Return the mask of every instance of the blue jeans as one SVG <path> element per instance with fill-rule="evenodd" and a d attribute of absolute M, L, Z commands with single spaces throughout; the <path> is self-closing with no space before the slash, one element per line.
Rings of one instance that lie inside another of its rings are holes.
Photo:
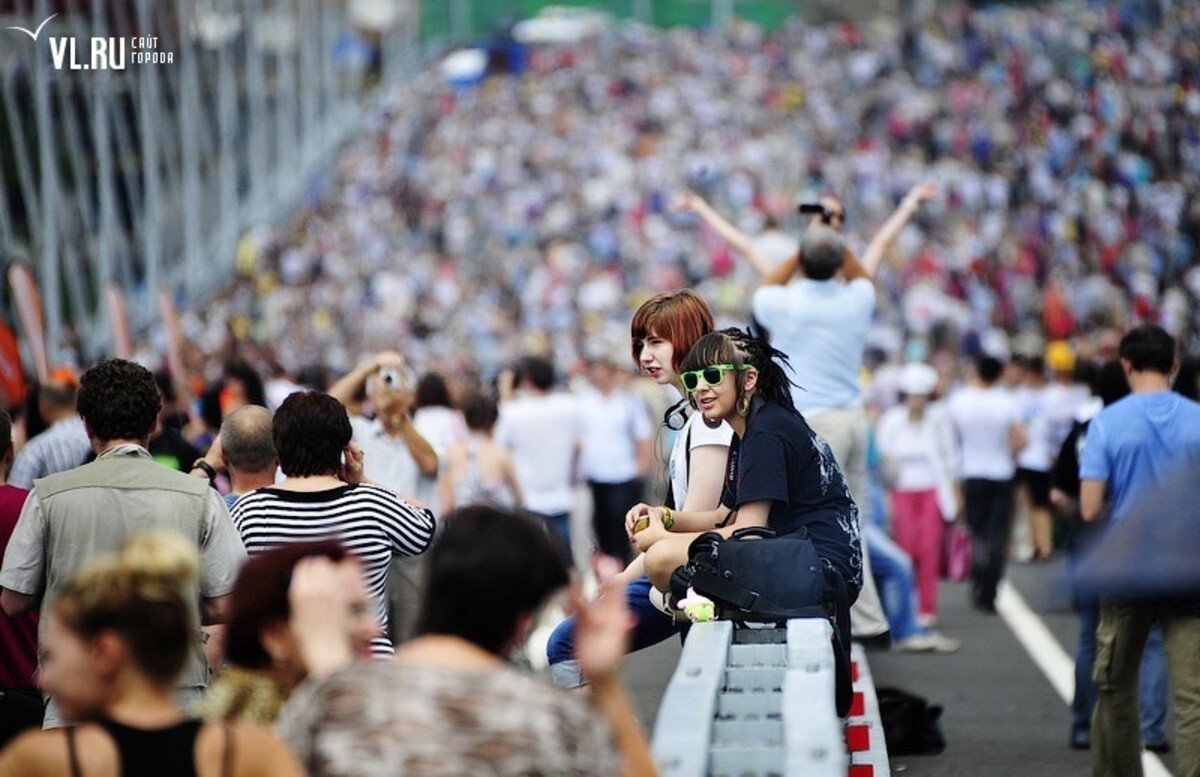
<path fill-rule="evenodd" d="M 557 539 L 564 551 L 568 560 L 573 559 L 570 532 L 570 512 L 563 512 L 551 514 L 537 513 L 535 514 L 542 519 L 550 533 Z"/>
<path fill-rule="evenodd" d="M 652 586 L 648 577 L 644 576 L 626 586 L 625 591 L 629 608 L 636 620 L 631 642 L 631 652 L 655 645 L 677 634 L 679 630 L 673 620 L 657 608 L 648 598 Z M 582 686 L 584 682 L 575 657 L 575 618 L 571 616 L 559 624 L 552 633 L 546 648 L 552 677 L 557 686 L 569 688 Z"/>
<path fill-rule="evenodd" d="M 917 605 L 917 596 L 914 571 L 911 559 L 891 538 L 887 533 L 874 522 L 866 521 L 861 524 L 872 570 L 888 622 L 893 643 L 927 631 L 916 621 Z"/>
<path fill-rule="evenodd" d="M 1143 742 L 1156 744 L 1166 740 L 1165 727 L 1168 693 L 1168 679 L 1162 628 L 1156 625 L 1150 632 L 1142 657 L 1139 672 L 1139 707 Z M 1097 691 L 1093 676 L 1097 645 L 1096 632 L 1100 616 L 1099 604 L 1093 602 L 1079 605 L 1080 627 L 1079 642 L 1075 657 L 1075 692 L 1072 704 L 1072 723 L 1074 731 L 1083 732 L 1090 731 L 1093 711 L 1096 703 Z"/>

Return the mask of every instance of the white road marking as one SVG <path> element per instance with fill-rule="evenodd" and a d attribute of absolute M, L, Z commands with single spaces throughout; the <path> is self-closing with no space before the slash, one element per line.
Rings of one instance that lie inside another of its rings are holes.
<path fill-rule="evenodd" d="M 1074 690 L 1074 663 L 1040 618 L 1033 612 L 1019 592 L 1005 580 L 999 585 L 996 601 L 996 609 L 1062 700 L 1069 706 L 1072 701 Z M 1145 777 L 1172 777 L 1156 754 L 1144 751 L 1142 755 L 1142 764 Z"/>

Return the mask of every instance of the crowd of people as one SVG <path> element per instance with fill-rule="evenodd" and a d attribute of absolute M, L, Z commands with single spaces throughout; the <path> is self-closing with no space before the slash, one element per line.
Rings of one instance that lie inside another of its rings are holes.
<path fill-rule="evenodd" d="M 237 282 L 204 310 L 184 313 L 183 374 L 157 374 L 124 359 L 56 369 L 0 427 L 9 481 L 0 491 L 0 629 L 3 736 L 42 723 L 0 754 L 0 774 L 135 769 L 141 758 L 206 772 L 343 774 L 652 771 L 644 735 L 617 678 L 623 654 L 687 632 L 688 556 L 699 537 L 719 542 L 747 526 L 810 543 L 836 645 L 856 640 L 910 652 L 955 652 L 937 601 L 948 531 L 963 526 L 970 534 L 970 603 L 993 614 L 1008 562 L 1083 553 L 1098 515 L 1117 528 L 1180 469 L 1200 467 L 1196 358 L 1200 272 L 1191 258 L 1200 240 L 1200 52 L 1195 7 L 1152 4 L 953 10 L 910 24 L 790 26 L 773 37 L 741 24 L 716 33 L 624 27 L 575 44 L 534 51 L 528 74 L 451 88 L 430 71 L 392 93 L 361 139 L 344 150 L 319 200 L 283 227 L 251 231 L 239 247 Z M 1198 769 L 1194 587 L 1136 609 L 1104 597 L 1084 601 L 1070 745 L 1093 748 L 1099 773 L 1135 774 L 1138 744 L 1164 749 L 1165 683 L 1138 682 L 1171 671 L 1180 768 Z M 568 618 L 555 621 L 544 651 L 529 638 L 594 549 L 601 594 L 589 603 L 572 588 Z M 512 654 L 548 672 L 570 695 L 512 667 Z"/>
<path fill-rule="evenodd" d="M 412 421 L 388 417 L 415 386 L 368 387 L 372 413 L 384 426 L 356 429 L 348 409 L 332 393 L 300 390 L 288 395 L 273 413 L 254 405 L 231 406 L 210 451 L 178 470 L 156 461 L 149 451 L 162 411 L 162 395 L 151 371 L 131 361 L 105 358 L 81 374 L 72 401 L 92 455 L 40 472 L 30 491 L 5 485 L 3 565 L 0 569 L 0 634 L 5 655 L 0 774 L 179 773 L 358 775 L 404 773 L 652 773 L 648 746 L 617 675 L 630 627 L 623 597 L 602 595 L 592 604 L 571 593 L 577 625 L 576 659 L 591 688 L 586 696 L 558 691 L 510 666 L 507 658 L 523 649 L 538 615 L 569 585 L 569 563 L 560 542 L 540 521 L 499 506 L 473 503 L 444 516 L 436 544 L 434 513 L 368 477 L 368 442 Z M 427 556 L 412 633 L 402 636 L 387 606 L 394 563 Z M 368 372 L 368 382 L 382 381 L 404 365 L 385 353 Z M 11 423 L 4 413 L 5 466 L 12 462 Z M 217 468 L 231 476 L 219 489 Z M 597 564 L 602 584 L 611 573 Z M 385 476 L 397 461 L 380 463 Z"/>
<path fill-rule="evenodd" d="M 565 366 L 586 357 L 599 342 L 620 341 L 624 313 L 655 292 L 686 286 L 699 289 L 723 324 L 742 320 L 754 279 L 711 234 L 668 206 L 677 192 L 693 188 L 778 254 L 795 248 L 795 202 L 839 195 L 856 234 L 869 235 L 916 182 L 935 180 L 942 194 L 914 228 L 902 232 L 880 274 L 883 291 L 871 344 L 896 354 L 910 336 L 957 350 L 961 339 L 1043 331 L 1047 340 L 1154 319 L 1194 346 L 1200 275 L 1191 259 L 1200 240 L 1200 142 L 1193 129 L 1200 106 L 1196 11 L 1187 4 L 1149 2 L 1099 6 L 1077 3 L 979 9 L 950 6 L 925 19 L 811 25 L 795 22 L 769 37 L 746 25 L 710 32 L 619 27 L 600 37 L 531 53 L 526 74 L 456 89 L 431 69 L 389 95 L 361 139 L 347 148 L 330 174 L 315 185 L 312 205 L 287 222 L 250 231 L 239 250 L 240 275 L 225 296 L 184 317 L 190 337 L 219 362 L 229 338 L 262 347 L 261 368 L 274 361 L 294 372 L 318 362 L 346 371 L 362 352 L 384 351 L 400 330 L 414 359 L 492 373 L 528 351 L 547 352 Z"/>

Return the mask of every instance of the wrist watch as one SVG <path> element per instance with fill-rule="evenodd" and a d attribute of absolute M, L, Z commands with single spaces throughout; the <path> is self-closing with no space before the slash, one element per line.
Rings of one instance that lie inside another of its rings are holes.
<path fill-rule="evenodd" d="M 214 467 L 203 458 L 199 458 L 191 465 L 191 471 L 198 469 L 203 470 L 208 478 L 210 484 L 214 482 L 218 474 Z"/>

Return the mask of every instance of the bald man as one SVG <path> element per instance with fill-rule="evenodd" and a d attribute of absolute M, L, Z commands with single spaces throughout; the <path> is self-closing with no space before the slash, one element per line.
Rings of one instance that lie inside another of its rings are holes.
<path fill-rule="evenodd" d="M 192 469 L 192 475 L 213 479 L 219 470 L 227 471 L 230 481 L 230 493 L 224 497 L 230 509 L 239 497 L 251 491 L 274 485 L 278 462 L 272 435 L 272 415 L 265 407 L 248 405 L 239 408 L 228 415 L 222 424 L 219 434 L 205 457 L 196 461 Z"/>

